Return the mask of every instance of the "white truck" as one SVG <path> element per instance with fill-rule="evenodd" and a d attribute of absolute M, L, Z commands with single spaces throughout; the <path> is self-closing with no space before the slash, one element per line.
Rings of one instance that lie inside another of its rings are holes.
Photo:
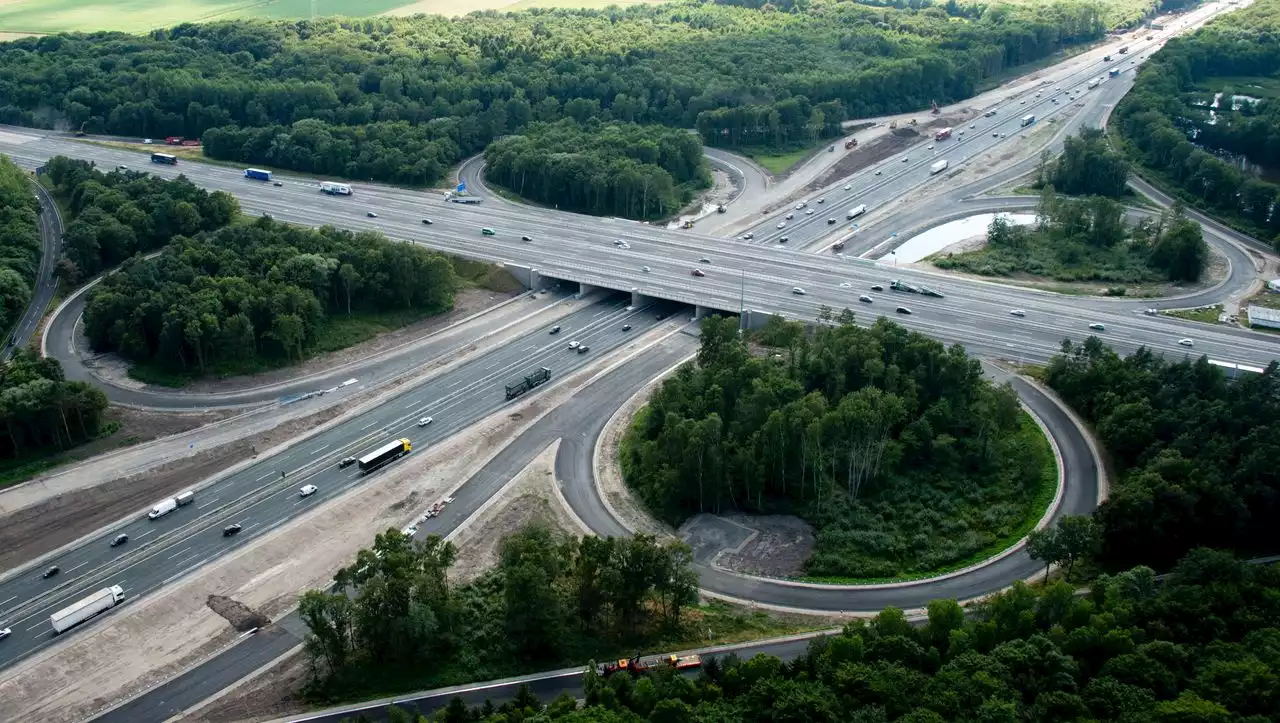
<path fill-rule="evenodd" d="M 332 182 L 321 182 L 320 187 L 321 191 L 330 195 L 340 195 L 349 196 L 353 194 L 351 187 L 347 184 Z"/>
<path fill-rule="evenodd" d="M 866 204 L 861 204 L 854 207 L 849 210 L 846 215 L 847 220 L 851 220 L 865 213 L 866 211 Z"/>
<path fill-rule="evenodd" d="M 940 173 L 948 168 L 948 160 L 941 160 L 934 163 L 930 166 L 930 175 L 934 175 Z"/>
<path fill-rule="evenodd" d="M 124 600 L 125 595 L 121 586 L 116 585 L 100 590 L 56 612 L 49 618 L 55 634 L 59 634 L 117 605 Z"/>
<path fill-rule="evenodd" d="M 1095 77 L 1088 82 L 1087 87 L 1089 89 L 1097 88 L 1100 84 L 1102 79 L 1099 77 Z"/>
<path fill-rule="evenodd" d="M 191 503 L 194 499 L 194 492 L 189 490 L 181 493 L 175 497 L 164 500 L 154 505 L 147 515 L 149 519 L 154 520 L 164 516 L 174 511 L 180 506 L 184 506 Z"/>
<path fill-rule="evenodd" d="M 1036 116 L 1033 114 L 1029 114 L 1021 118 L 1020 125 L 1021 127 L 1025 127 L 1034 124 L 1036 120 Z"/>

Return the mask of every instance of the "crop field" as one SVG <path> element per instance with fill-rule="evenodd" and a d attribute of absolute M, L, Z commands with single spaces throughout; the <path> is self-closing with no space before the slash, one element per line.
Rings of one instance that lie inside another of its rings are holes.
<path fill-rule="evenodd" d="M 0 0 L 0 42 L 32 34 L 108 30 L 138 32 L 190 22 L 203 22 L 235 18 L 300 19 L 312 16 L 312 0 Z M 363 17 L 382 14 L 397 15 L 427 14 L 460 15 L 479 10 L 520 9 L 535 7 L 567 7 L 600 8 L 612 5 L 632 5 L 659 0 L 314 0 L 314 9 L 317 16 L 336 15 Z"/>

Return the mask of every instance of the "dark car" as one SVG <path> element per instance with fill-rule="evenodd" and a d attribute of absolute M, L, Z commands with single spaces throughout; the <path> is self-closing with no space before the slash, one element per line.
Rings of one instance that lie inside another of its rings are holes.
<path fill-rule="evenodd" d="M 58 574 L 60 571 L 60 567 L 55 565 L 48 568 L 42 574 L 42 578 L 46 579 Z"/>
<path fill-rule="evenodd" d="M 910 315 L 912 313 L 910 309 L 906 307 L 900 307 L 897 307 L 896 312 L 900 314 Z"/>
<path fill-rule="evenodd" d="M 112 540 L 110 544 L 111 547 L 116 547 L 123 544 L 127 543 L 129 541 L 129 537 L 127 534 L 121 533 Z"/>
<path fill-rule="evenodd" d="M 423 219 L 422 219 L 421 223 L 425 225 L 432 225 L 433 221 L 430 219 L 425 218 Z"/>
<path fill-rule="evenodd" d="M 377 214 L 374 212 L 370 211 L 366 213 L 367 217 L 372 218 L 377 218 Z"/>
<path fill-rule="evenodd" d="M 561 330 L 561 326 L 557 325 L 549 329 L 549 334 L 553 335 L 558 334 Z"/>
<path fill-rule="evenodd" d="M 521 240 L 525 242 L 532 242 L 533 240 L 530 236 L 524 235 L 525 236 L 521 236 Z"/>
<path fill-rule="evenodd" d="M 241 531 L 242 527 L 239 523 L 235 523 L 224 528 L 222 532 L 224 537 L 229 537 L 235 535 Z"/>
<path fill-rule="evenodd" d="M 357 459 L 353 456 L 349 456 L 342 459 L 339 463 L 339 468 L 344 468 L 356 463 Z"/>
<path fill-rule="evenodd" d="M 627 324 L 622 327 L 623 332 L 628 331 L 632 330 L 632 325 L 628 324 Z"/>
<path fill-rule="evenodd" d="M 276 181 L 277 182 L 273 182 L 273 186 L 277 187 L 281 187 L 283 186 L 282 182 Z"/>
<path fill-rule="evenodd" d="M 834 218 L 830 218 L 826 221 L 828 225 L 833 225 L 838 221 Z"/>
<path fill-rule="evenodd" d="M 589 351 L 589 347 L 585 345 L 582 345 L 577 348 L 577 354 L 584 354 Z"/>
<path fill-rule="evenodd" d="M 872 291 L 883 291 L 883 286 L 879 284 L 875 284 L 870 287 Z"/>

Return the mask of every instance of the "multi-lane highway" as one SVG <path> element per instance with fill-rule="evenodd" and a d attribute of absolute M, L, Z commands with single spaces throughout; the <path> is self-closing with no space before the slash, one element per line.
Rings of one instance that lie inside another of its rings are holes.
<path fill-rule="evenodd" d="M 504 385 L 544 365 L 560 378 L 657 324 L 656 316 L 669 314 L 670 306 L 628 309 L 624 299 L 591 305 L 557 322 L 563 332 L 552 336 L 542 329 L 396 395 L 395 399 L 309 438 L 280 453 L 199 489 L 194 502 L 152 522 L 142 513 L 125 525 L 100 531 L 70 548 L 0 580 L 0 627 L 12 627 L 13 635 L 0 646 L 0 667 L 51 644 L 49 614 L 90 593 L 108 585 L 121 585 L 133 600 L 241 545 L 309 508 L 319 505 L 378 475 L 362 476 L 355 466 L 338 468 L 339 459 L 360 454 L 386 440 L 408 436 L 418 452 L 506 405 Z M 567 348 L 570 339 L 591 346 L 591 353 L 581 355 Z M 241 533 L 224 539 L 222 529 L 232 523 L 242 524 Z M 302 499 L 297 492 L 304 483 L 318 486 L 316 494 Z M 129 534 L 129 542 L 113 548 L 109 543 L 118 534 Z M 40 572 L 55 564 L 62 572 L 47 579 Z M 435 420 L 427 427 L 417 427 L 418 419 L 429 416 Z"/>

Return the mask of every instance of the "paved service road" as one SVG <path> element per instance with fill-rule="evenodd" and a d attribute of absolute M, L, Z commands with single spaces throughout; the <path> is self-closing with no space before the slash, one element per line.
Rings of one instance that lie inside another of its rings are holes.
<path fill-rule="evenodd" d="M 543 329 L 402 392 L 394 399 L 199 490 L 193 503 L 153 522 L 143 514 L 119 527 L 89 538 L 45 563 L 59 565 L 63 572 L 47 580 L 40 576 L 45 564 L 8 575 L 0 584 L 0 622 L 14 632 L 0 647 L 0 668 L 53 643 L 48 615 L 96 590 L 118 583 L 133 600 L 252 540 L 256 536 L 306 510 L 338 495 L 368 479 L 354 466 L 338 468 L 340 458 L 359 455 L 391 439 L 410 437 L 417 451 L 472 424 L 507 404 L 503 386 L 544 365 L 554 370 L 552 382 L 657 324 L 653 308 L 628 310 L 624 301 L 615 300 L 590 306 L 558 321 L 564 331 L 552 337 Z M 581 355 L 566 348 L 570 339 L 589 344 L 593 352 Z M 221 528 L 234 522 L 244 526 L 241 534 L 224 539 Z M 301 499 L 297 493 L 302 484 L 317 485 L 319 492 Z M 108 543 L 119 533 L 129 534 L 129 542 L 113 549 Z M 430 427 L 415 426 L 422 416 L 435 417 Z M 623 324 L 633 325 L 633 331 L 622 331 Z"/>
<path fill-rule="evenodd" d="M 53 298 L 57 288 L 57 281 L 53 273 L 60 255 L 63 226 L 59 210 L 52 198 L 41 186 L 35 185 L 37 197 L 41 206 L 39 225 L 42 243 L 41 256 L 35 286 L 30 300 L 11 338 L 6 342 L 3 353 L 5 361 L 11 356 L 14 350 L 25 346 L 30 342 Z"/>

